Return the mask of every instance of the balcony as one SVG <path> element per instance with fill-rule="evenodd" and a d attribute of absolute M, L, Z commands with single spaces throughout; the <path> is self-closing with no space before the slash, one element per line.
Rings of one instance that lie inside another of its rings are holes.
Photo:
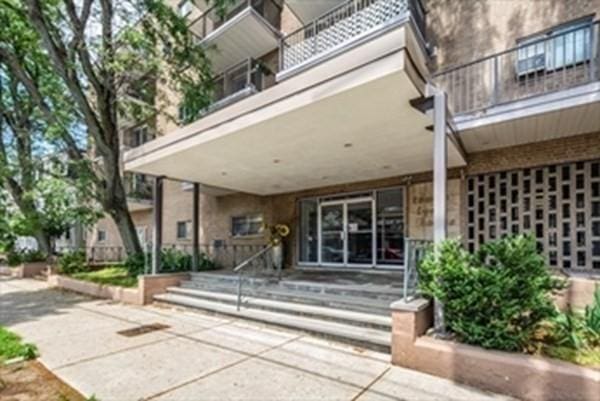
<path fill-rule="evenodd" d="M 228 69 L 214 78 L 214 84 L 213 103 L 210 105 L 205 114 L 217 110 L 254 94 L 262 90 L 268 84 L 267 80 L 274 74 L 265 66 L 256 60 L 250 58 Z"/>
<path fill-rule="evenodd" d="M 421 37 L 421 44 L 424 45 L 425 15 L 421 2 L 417 0 L 349 0 L 342 3 L 282 39 L 280 51 L 280 72 L 277 79 L 283 79 L 316 62 L 321 61 L 342 51 L 351 46 L 355 46 L 374 36 L 409 20 L 414 22 L 417 34 Z"/>
<path fill-rule="evenodd" d="M 126 170 L 226 189 L 232 191 L 263 195 L 278 194 L 430 171 L 433 161 L 433 134 L 426 128 L 433 124 L 431 116 L 416 109 L 413 104 L 427 96 L 427 58 L 422 39 L 409 13 L 373 29 L 349 46 L 342 43 L 343 51 L 327 51 L 327 56 L 319 53 L 319 63 L 313 63 L 301 73 L 291 75 L 269 88 L 222 108 L 153 141 L 126 153 L 124 157 Z M 448 165 L 452 167 L 465 166 L 465 159 L 459 143 L 448 138 Z M 387 7 L 391 1 L 381 1 L 378 6 Z"/>
<path fill-rule="evenodd" d="M 128 204 L 130 211 L 135 211 L 152 209 L 153 189 L 152 181 L 146 176 L 142 174 L 126 173 L 124 177 L 124 183 Z"/>
<path fill-rule="evenodd" d="M 229 67 L 238 64 L 248 57 L 258 58 L 276 49 L 278 45 L 281 8 L 281 4 L 275 0 L 237 0 L 231 5 L 224 14 L 220 13 L 216 7 L 212 7 L 190 22 L 189 29 L 198 39 L 199 44 L 209 49 L 209 55 L 211 59 L 214 71 L 220 72 Z"/>
<path fill-rule="evenodd" d="M 599 22 L 587 22 L 556 31 L 538 39 L 525 42 L 518 46 L 464 65 L 444 71 L 434 76 L 435 83 L 447 92 L 450 111 L 455 115 L 454 121 L 463 138 L 467 151 L 477 151 L 500 147 L 517 145 L 529 142 L 591 132 L 599 128 L 592 117 L 600 112 L 600 83 Z"/>

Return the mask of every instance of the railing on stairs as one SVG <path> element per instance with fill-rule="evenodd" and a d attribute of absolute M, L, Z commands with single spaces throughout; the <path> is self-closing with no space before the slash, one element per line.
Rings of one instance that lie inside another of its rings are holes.
<path fill-rule="evenodd" d="M 407 239 L 405 241 L 405 251 L 404 255 L 405 261 L 404 266 L 403 301 L 407 302 L 415 298 L 418 294 L 418 266 L 428 250 L 430 249 L 433 242 L 429 240 L 415 239 Z"/>
<path fill-rule="evenodd" d="M 236 266 L 233 270 L 238 276 L 237 296 L 236 307 L 238 311 L 240 311 L 242 294 L 243 274 L 246 268 L 253 266 L 254 262 L 258 261 L 261 257 L 265 256 L 265 265 L 268 269 L 271 264 L 268 257 L 269 251 L 273 250 L 273 245 L 268 245 L 259 251 Z M 281 266 L 278 266 L 277 274 L 280 279 L 281 276 Z"/>

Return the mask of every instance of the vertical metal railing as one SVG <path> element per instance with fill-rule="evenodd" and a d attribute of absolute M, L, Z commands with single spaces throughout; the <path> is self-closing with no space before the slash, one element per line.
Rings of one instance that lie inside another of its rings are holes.
<path fill-rule="evenodd" d="M 384 25 L 407 16 L 413 18 L 418 29 L 422 30 L 421 34 L 424 38 L 425 28 L 425 14 L 420 0 L 348 0 L 295 31 L 285 36 L 280 43 L 280 72 L 301 64 L 333 49 L 350 42 L 360 36 L 367 34 Z"/>
<path fill-rule="evenodd" d="M 435 83 L 448 93 L 449 107 L 454 114 L 469 113 L 519 100 L 572 88 L 599 80 L 598 67 L 600 63 L 599 53 L 599 22 L 590 22 L 537 39 L 525 42 L 516 47 L 442 72 L 434 76 Z"/>
<path fill-rule="evenodd" d="M 272 262 L 269 257 L 270 252 L 273 248 L 273 245 L 267 245 L 262 249 L 246 259 L 241 263 L 234 267 L 233 271 L 237 274 L 237 294 L 236 307 L 239 312 L 241 307 L 242 297 L 243 275 L 249 267 L 255 266 L 254 262 L 259 261 L 262 257 L 264 260 L 264 267 L 266 271 L 272 270 Z M 277 273 L 279 278 L 281 277 L 281 270 L 279 265 Z"/>
<path fill-rule="evenodd" d="M 245 10 L 252 9 L 262 17 L 275 28 L 279 27 L 281 7 L 275 0 L 239 0 L 230 2 L 225 8 L 214 5 L 189 23 L 189 30 L 201 41 L 226 23 L 234 18 Z"/>
<path fill-rule="evenodd" d="M 430 250 L 433 242 L 429 240 L 411 239 L 405 239 L 404 264 L 403 289 L 403 299 L 405 303 L 415 298 L 418 294 L 418 267 L 426 252 Z"/>

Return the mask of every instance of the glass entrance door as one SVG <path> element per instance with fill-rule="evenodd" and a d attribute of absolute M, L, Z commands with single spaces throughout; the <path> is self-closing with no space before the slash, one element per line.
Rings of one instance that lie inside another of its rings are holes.
<path fill-rule="evenodd" d="M 346 204 L 347 225 L 346 223 L 347 255 L 347 264 L 364 265 L 369 266 L 373 264 L 373 249 L 374 245 L 373 226 L 373 200 L 368 201 L 354 202 Z"/>
<path fill-rule="evenodd" d="M 371 198 L 367 199 L 362 198 L 321 204 L 320 209 L 320 262 L 325 265 L 350 266 L 372 266 L 374 262 L 374 224 L 373 215 L 374 203 Z"/>
<path fill-rule="evenodd" d="M 325 264 L 343 264 L 345 259 L 344 255 L 345 245 L 345 237 L 344 228 L 345 214 L 344 212 L 345 208 L 343 203 L 338 203 L 334 204 L 321 206 L 321 261 Z"/>

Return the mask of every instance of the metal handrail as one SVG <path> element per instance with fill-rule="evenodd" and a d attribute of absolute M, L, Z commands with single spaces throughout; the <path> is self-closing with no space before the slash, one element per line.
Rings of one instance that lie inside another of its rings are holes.
<path fill-rule="evenodd" d="M 403 289 L 403 301 L 407 302 L 416 297 L 418 281 L 418 266 L 425 254 L 426 250 L 430 247 L 433 242 L 429 240 L 419 239 L 410 239 L 405 239 L 404 262 Z M 413 295 L 409 297 L 409 290 L 411 286 L 411 280 L 414 275 L 414 278 L 412 286 L 415 290 Z"/>
<path fill-rule="evenodd" d="M 449 106 L 454 114 L 470 113 L 520 100 L 573 88 L 600 80 L 600 21 L 591 21 L 563 31 L 553 32 L 543 37 L 523 43 L 509 49 L 457 66 L 446 69 L 432 76 L 436 85 L 448 93 Z"/>
<path fill-rule="evenodd" d="M 237 300 L 236 305 L 237 311 L 239 311 L 241 306 L 242 286 L 242 276 L 244 268 L 257 259 L 273 248 L 273 244 L 270 244 L 245 260 L 236 266 L 232 271 L 238 274 Z"/>

